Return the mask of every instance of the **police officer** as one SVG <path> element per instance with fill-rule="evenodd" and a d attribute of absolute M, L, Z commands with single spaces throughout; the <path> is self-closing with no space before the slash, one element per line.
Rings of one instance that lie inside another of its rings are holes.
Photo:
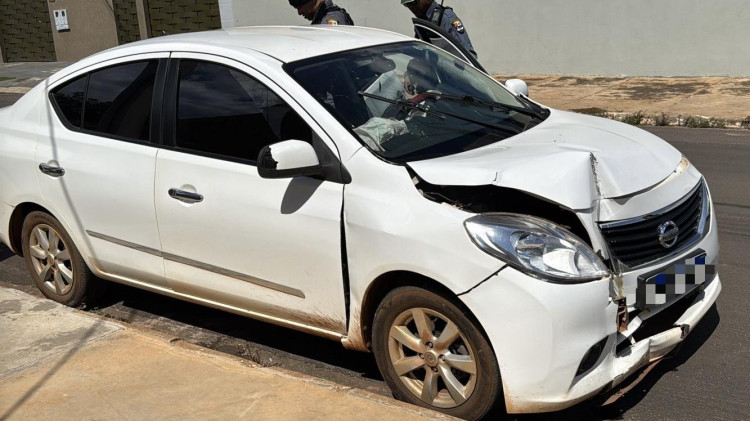
<path fill-rule="evenodd" d="M 310 21 L 312 25 L 320 24 L 335 25 L 354 25 L 352 18 L 344 9 L 337 6 L 330 0 L 289 0 L 290 5 L 297 9 L 299 15 Z"/>
<path fill-rule="evenodd" d="M 476 57 L 477 56 L 468 34 L 462 22 L 455 13 L 451 7 L 444 7 L 433 0 L 401 0 L 401 4 L 411 10 L 414 15 L 418 18 L 429 21 L 440 27 L 452 37 L 459 42 Z"/>

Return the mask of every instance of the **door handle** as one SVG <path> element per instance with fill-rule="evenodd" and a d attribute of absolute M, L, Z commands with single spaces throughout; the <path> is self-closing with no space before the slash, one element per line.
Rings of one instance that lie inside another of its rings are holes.
<path fill-rule="evenodd" d="M 169 196 L 174 199 L 181 201 L 185 203 L 195 203 L 202 202 L 204 198 L 202 195 L 174 188 L 170 188 L 168 192 Z"/>
<path fill-rule="evenodd" d="M 65 170 L 61 167 L 53 166 L 43 163 L 40 163 L 39 166 L 40 171 L 45 174 L 55 178 L 63 176 L 65 174 Z"/>

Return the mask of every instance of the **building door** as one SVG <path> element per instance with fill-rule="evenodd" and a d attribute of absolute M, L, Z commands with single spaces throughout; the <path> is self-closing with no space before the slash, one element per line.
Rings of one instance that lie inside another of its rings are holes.
<path fill-rule="evenodd" d="M 40 61 L 55 61 L 56 57 L 48 6 L 46 0 L 0 0 L 0 40 L 4 61 L 9 62 Z"/>
<path fill-rule="evenodd" d="M 221 29 L 221 21 L 218 0 L 146 0 L 150 27 L 150 36 L 155 37 L 166 35 L 217 29 Z"/>

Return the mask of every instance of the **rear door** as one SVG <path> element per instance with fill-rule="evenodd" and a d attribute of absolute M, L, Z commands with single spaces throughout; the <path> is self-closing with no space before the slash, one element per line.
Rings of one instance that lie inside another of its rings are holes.
<path fill-rule="evenodd" d="M 324 133 L 284 90 L 255 70 L 230 59 L 194 53 L 175 53 L 170 64 L 166 119 L 169 129 L 156 163 L 156 209 L 167 278 L 175 291 L 253 312 L 268 320 L 314 327 L 330 332 L 345 333 L 346 319 L 341 254 L 341 215 L 343 196 L 343 184 L 307 177 L 272 180 L 260 178 L 255 164 L 259 151 L 265 145 L 291 139 L 312 142 L 317 148 L 326 147 L 320 135 Z"/>
<path fill-rule="evenodd" d="M 90 262 L 104 272 L 165 287 L 162 259 L 159 255 L 160 243 L 154 207 L 154 179 L 157 150 L 155 139 L 158 132 L 160 88 L 168 60 L 168 53 L 130 56 L 106 62 L 76 74 L 50 87 L 42 116 L 49 131 L 40 135 L 35 157 L 39 171 L 37 175 L 42 195 L 79 241 L 79 248 L 89 253 Z"/>
<path fill-rule="evenodd" d="M 416 37 L 421 40 L 440 48 L 450 53 L 480 70 L 486 72 L 477 59 L 463 45 L 456 41 L 440 27 L 428 21 L 417 18 L 412 18 Z"/>

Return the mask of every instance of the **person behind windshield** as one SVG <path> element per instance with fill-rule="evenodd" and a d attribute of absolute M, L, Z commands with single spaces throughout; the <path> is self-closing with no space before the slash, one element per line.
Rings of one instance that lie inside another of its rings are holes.
<path fill-rule="evenodd" d="M 310 21 L 312 25 L 322 24 L 333 25 L 355 25 L 352 19 L 346 10 L 332 3 L 332 0 L 289 0 L 290 5 L 297 9 L 299 15 Z"/>
<path fill-rule="evenodd" d="M 417 18 L 429 21 L 434 24 L 440 27 L 453 38 L 463 45 L 476 58 L 478 58 L 465 27 L 451 7 L 444 7 L 433 0 L 401 0 L 401 4 L 409 9 Z"/>
<path fill-rule="evenodd" d="M 365 99 L 373 116 L 368 121 L 353 130 L 373 150 L 383 152 L 389 147 L 388 143 L 393 139 L 409 134 L 410 130 L 406 122 L 415 117 L 425 117 L 424 113 L 417 109 L 401 105 L 406 103 L 416 106 L 421 106 L 430 98 L 431 94 L 439 93 L 435 90 L 440 82 L 436 69 L 426 60 L 421 58 L 412 58 L 408 64 L 401 83 L 395 83 L 396 77 L 395 72 L 389 72 L 383 75 L 387 80 L 378 82 L 375 92 L 390 100 L 399 102 L 402 104 L 391 104 L 373 99 Z"/>
<path fill-rule="evenodd" d="M 439 83 L 439 79 L 436 69 L 427 61 L 420 58 L 414 58 L 409 63 L 403 77 L 403 91 L 399 92 L 397 99 L 407 101 L 414 105 L 420 104 L 430 97 L 430 93 L 440 93 L 436 90 Z M 391 105 L 382 116 L 385 118 L 394 118 L 398 120 L 402 120 L 415 111 L 396 105 Z"/>

